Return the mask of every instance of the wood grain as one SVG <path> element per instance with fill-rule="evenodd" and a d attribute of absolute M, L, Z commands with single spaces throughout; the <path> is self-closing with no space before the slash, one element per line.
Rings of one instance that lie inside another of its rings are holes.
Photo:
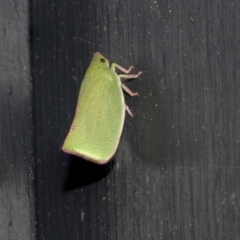
<path fill-rule="evenodd" d="M 124 239 L 165 239 L 188 240 L 218 239 L 231 240 L 240 238 L 239 214 L 240 156 L 240 69 L 240 2 L 235 0 L 225 1 L 221 0 L 207 1 L 186 0 L 182 1 L 103 1 L 40 1 L 32 0 L 30 8 L 30 23 L 31 71 L 33 82 L 33 94 L 27 79 L 26 86 L 18 84 L 10 98 L 7 94 L 9 78 L 15 85 L 17 80 L 28 76 L 15 56 L 20 53 L 15 51 L 25 46 L 24 53 L 27 57 L 26 37 L 19 41 L 12 31 L 6 44 L 8 53 L 6 58 L 12 69 L 8 71 L 2 67 L 0 71 L 4 74 L 0 105 L 1 143 L 1 153 L 0 172 L 1 186 L 5 186 L 6 178 L 15 175 L 13 185 L 16 189 L 31 188 L 27 183 L 27 170 L 31 164 L 30 160 L 23 163 L 24 156 L 29 159 L 33 150 L 36 161 L 36 174 L 35 179 L 36 205 L 26 205 L 27 222 L 36 211 L 37 239 L 63 240 L 68 239 L 116 239 L 120 240 Z M 63 153 L 61 147 L 74 115 L 80 84 L 94 52 L 99 51 L 112 61 L 127 67 L 134 64 L 136 72 L 141 69 L 144 73 L 140 79 L 127 84 L 132 90 L 141 93 L 138 98 L 125 97 L 127 103 L 135 115 L 133 119 L 127 117 L 119 148 L 116 155 L 111 163 L 101 167 Z M 9 195 L 3 191 L 1 199 L 11 202 L 19 201 L 18 195 Z M 31 121 L 30 106 L 33 106 L 34 142 L 31 146 Z M 29 240 L 30 236 L 22 232 L 32 229 L 32 225 L 20 231 Z M 19 169 L 8 166 L 13 160 Z M 1 215 L 1 227 L 7 222 Z M 16 24 L 23 24 L 23 17 L 26 11 Z M 9 137 L 18 134 L 19 141 Z M 20 1 L 18 7 L 26 2 Z M 11 216 L 9 210 L 5 217 Z M 11 19 L 8 14 L 4 19 Z M 10 47 L 14 44 L 14 52 Z M 19 148 L 19 153 L 14 152 Z"/>
<path fill-rule="evenodd" d="M 35 216 L 34 193 L 34 186 L 33 182 L 34 178 L 33 149 L 32 112 L 32 90 L 30 80 L 30 64 L 28 37 L 28 5 L 27 1 L 6 1 L 0 0 L 0 98 L 0 239 L 6 240 L 21 239 L 35 239 Z"/>

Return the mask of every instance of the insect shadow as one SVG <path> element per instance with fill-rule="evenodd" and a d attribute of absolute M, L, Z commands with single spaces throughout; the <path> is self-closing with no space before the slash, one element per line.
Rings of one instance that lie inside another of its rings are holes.
<path fill-rule="evenodd" d="M 115 163 L 114 158 L 109 162 L 106 164 L 101 165 L 90 162 L 83 159 L 82 158 L 71 155 L 71 157 L 69 154 L 69 168 L 68 173 L 64 187 L 64 191 L 70 191 L 74 189 L 84 187 L 105 178 L 112 170 L 114 166 Z"/>

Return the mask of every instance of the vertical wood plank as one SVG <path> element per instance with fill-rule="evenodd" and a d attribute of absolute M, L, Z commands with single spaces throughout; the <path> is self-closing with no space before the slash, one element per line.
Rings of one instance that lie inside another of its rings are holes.
<path fill-rule="evenodd" d="M 240 114 L 239 107 L 240 97 L 239 68 L 240 64 L 239 1 L 206 1 L 189 0 L 179 1 L 169 0 L 165 1 L 145 0 L 135 1 L 53 1 L 32 1 L 32 61 L 34 85 L 34 99 L 35 151 L 37 162 L 37 207 L 38 239 L 71 239 L 174 239 L 178 240 L 207 239 L 239 239 L 239 191 L 240 175 L 239 164 Z M 74 115 L 81 80 L 94 52 L 99 51 L 111 60 L 125 66 L 134 65 L 136 69 L 146 71 L 140 80 L 127 84 L 141 95 L 137 98 L 126 97 L 127 104 L 135 114 L 133 120 L 126 116 L 126 122 L 117 154 L 110 164 L 100 167 L 75 157 L 70 156 L 61 152 L 61 147 Z"/>
<path fill-rule="evenodd" d="M 35 239 L 35 218 L 34 189 L 33 181 L 34 177 L 33 152 L 32 113 L 32 91 L 30 80 L 29 38 L 28 35 L 29 22 L 28 9 L 28 1 L 23 0 L 19 1 L 8 1 L 0 0 L 0 239 L 12 240 L 15 239 L 27 239 L 25 240 Z"/>

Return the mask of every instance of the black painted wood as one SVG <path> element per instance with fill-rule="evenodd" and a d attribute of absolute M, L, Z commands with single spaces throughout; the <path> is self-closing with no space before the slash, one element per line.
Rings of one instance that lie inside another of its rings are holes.
<path fill-rule="evenodd" d="M 34 187 L 33 182 L 34 178 L 33 149 L 32 112 L 31 108 L 32 104 L 32 90 L 30 82 L 30 64 L 28 37 L 28 2 L 24 0 L 20 1 L 8 1 L 0 0 L 0 240 L 26 239 L 24 240 L 35 239 L 35 218 Z"/>
<path fill-rule="evenodd" d="M 6 47 L 3 64 L 1 82 L 0 122 L 1 130 L 1 187 L 2 211 L 7 211 L 5 217 L 0 217 L 4 237 L 8 236 L 6 223 L 11 216 L 15 216 L 16 230 L 28 240 L 33 232 L 33 212 L 36 211 L 37 238 L 54 240 L 77 239 L 177 239 L 183 240 L 202 239 L 239 239 L 239 193 L 240 85 L 240 48 L 240 5 L 239 1 L 195 1 L 106 1 L 40 1 L 32 0 L 30 8 L 31 54 L 31 65 L 33 81 L 33 102 L 31 102 L 31 91 L 28 75 L 26 27 L 27 13 L 20 9 L 27 9 L 24 1 L 13 2 L 9 1 L 9 5 L 19 10 L 11 12 L 6 6 L 1 12 L 5 14 L 5 26 L 13 30 L 9 36 L 2 26 L 2 39 L 9 39 L 0 45 Z M 98 166 L 63 153 L 61 147 L 72 120 L 81 81 L 94 51 L 99 51 L 111 60 L 126 67 L 133 64 L 137 70 L 146 71 L 141 78 L 127 85 L 141 94 L 137 99 L 126 96 L 126 101 L 135 115 L 133 119 L 127 116 L 122 138 L 116 155 L 111 163 L 105 166 Z M 32 191 L 29 172 L 32 168 L 31 157 L 32 150 L 36 159 L 36 206 L 31 205 Z M 31 104 L 33 108 L 34 142 L 31 146 Z M 14 195 L 6 185 L 14 175 Z M 14 207 L 21 200 L 27 204 L 22 207 Z M 15 211 L 8 210 L 7 203 L 12 207 Z M 24 56 L 22 60 L 13 56 Z M 26 62 L 27 71 L 23 68 Z M 21 83 L 19 79 L 27 79 Z M 18 18 L 11 24 L 14 17 Z"/>

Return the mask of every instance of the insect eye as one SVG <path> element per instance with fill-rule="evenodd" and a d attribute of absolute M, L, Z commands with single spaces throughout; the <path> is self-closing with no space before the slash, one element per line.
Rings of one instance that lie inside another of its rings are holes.
<path fill-rule="evenodd" d="M 105 63 L 105 59 L 103 58 L 102 58 L 99 60 L 103 63 Z"/>

